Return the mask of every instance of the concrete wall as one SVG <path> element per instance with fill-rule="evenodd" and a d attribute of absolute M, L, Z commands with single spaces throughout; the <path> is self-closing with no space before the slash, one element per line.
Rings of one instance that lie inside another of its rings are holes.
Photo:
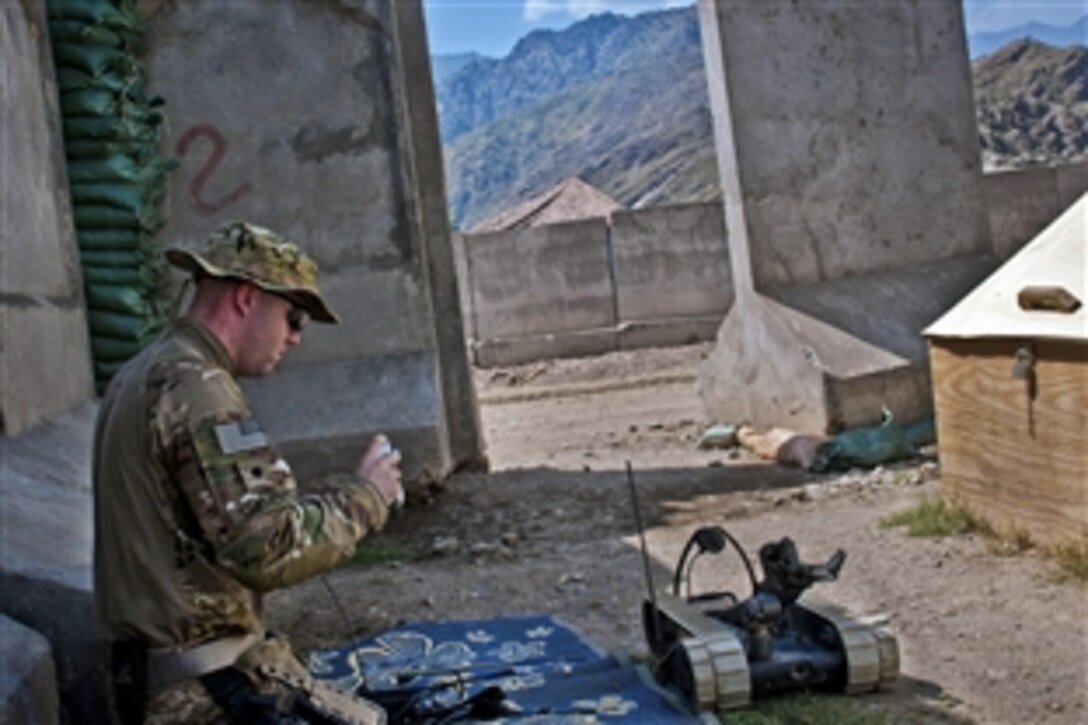
<path fill-rule="evenodd" d="M 598 219 L 459 237 L 457 267 L 462 278 L 462 306 L 476 364 L 486 366 L 521 362 L 536 359 L 601 353 L 617 349 L 711 340 L 733 297 L 720 204 L 702 203 L 614 213 L 610 222 Z"/>
<path fill-rule="evenodd" d="M 984 185 L 989 213 L 989 222 L 994 253 L 1003 260 L 1010 257 L 1088 190 L 1088 161 L 1054 167 L 1043 167 L 990 173 L 985 176 Z"/>
<path fill-rule="evenodd" d="M 714 420 L 782 426 L 816 434 L 879 422 L 884 402 L 903 420 L 931 410 L 923 345 L 917 344 L 928 313 L 947 309 L 998 263 L 990 245 L 970 73 L 960 0 L 894 0 L 878 3 L 827 3 L 814 0 L 698 0 L 734 285 L 739 297 L 719 331 L 716 348 L 700 367 L 699 389 L 707 415 Z M 868 292 L 899 280 L 906 296 L 892 304 L 877 305 Z M 931 276 L 932 264 L 951 273 Z M 834 344 L 827 328 L 840 332 Z"/>
<path fill-rule="evenodd" d="M 475 364 L 487 366 L 713 339 L 735 296 L 722 204 L 712 202 L 614 212 L 608 224 L 601 220 L 479 235 L 456 235 L 454 243 L 462 313 Z M 778 284 L 771 291 L 777 300 L 819 319 L 831 319 L 846 332 L 908 360 L 924 357 L 925 343 L 916 332 L 943 312 L 947 289 L 968 289 L 993 267 L 984 254 L 972 254 L 821 282 Z M 1018 250 L 1088 188 L 1088 162 L 1054 167 L 997 172 L 983 176 L 993 254 L 1004 259 Z M 872 315 L 873 309 L 897 308 L 902 314 L 891 320 Z M 868 377 L 846 390 L 874 387 Z M 914 381 L 911 390 L 928 390 L 928 381 Z"/>
<path fill-rule="evenodd" d="M 704 40 L 726 209 L 743 210 L 743 219 L 728 224 L 734 244 L 747 244 L 754 287 L 823 281 L 988 250 L 988 240 L 971 81 L 959 0 L 906 0 L 850 4 L 787 0 L 752 2 L 701 0 Z"/>
<path fill-rule="evenodd" d="M 356 0 L 260 3 L 142 1 L 139 8 L 149 21 L 148 66 L 151 89 L 165 99 L 169 123 L 164 148 L 178 157 L 182 167 L 174 174 L 164 243 L 195 248 L 219 224 L 238 217 L 276 229 L 302 244 L 323 268 L 322 288 L 344 321 L 339 327 L 310 326 L 303 346 L 292 352 L 276 376 L 247 385 L 255 411 L 303 476 L 345 469 L 357 456 L 362 436 L 384 429 L 404 451 L 407 478 L 441 479 L 454 465 L 475 461 L 482 455 L 449 238 L 422 12 L 418 1 Z"/>
<path fill-rule="evenodd" d="M 42 0 L 0 3 L 0 126 L 3 130 L 3 191 L 0 202 L 0 434 L 17 435 L 90 399 L 93 393 L 82 288 L 64 164 L 56 88 Z"/>

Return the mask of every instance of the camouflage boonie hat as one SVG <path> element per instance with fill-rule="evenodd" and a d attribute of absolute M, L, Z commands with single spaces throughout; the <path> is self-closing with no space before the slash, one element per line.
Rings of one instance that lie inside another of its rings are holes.
<path fill-rule="evenodd" d="M 267 291 L 283 296 L 308 313 L 314 321 L 335 324 L 339 319 L 322 297 L 317 286 L 317 264 L 294 244 L 270 230 L 243 222 L 233 222 L 218 229 L 209 236 L 204 253 L 199 254 L 178 248 L 171 248 L 166 251 L 166 258 L 170 264 L 194 275 L 198 273 L 217 278 L 229 278 L 249 281 Z"/>

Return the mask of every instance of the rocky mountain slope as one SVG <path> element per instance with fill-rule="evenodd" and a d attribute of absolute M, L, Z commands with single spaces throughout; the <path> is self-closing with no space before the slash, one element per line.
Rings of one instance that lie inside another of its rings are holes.
<path fill-rule="evenodd" d="M 717 196 L 717 171 L 697 18 L 691 7 L 626 17 L 609 14 L 593 16 L 562 31 L 536 31 L 523 38 L 505 59 L 472 58 L 437 83 L 437 99 L 446 167 L 448 204 L 454 225 L 464 229 L 575 174 L 630 207 L 705 200 Z M 1018 41 L 974 62 L 983 158 L 989 168 L 1088 158 L 1088 99 L 1085 88 L 1088 71 L 1088 50 L 1083 46 L 1059 49 L 1034 41 Z"/>

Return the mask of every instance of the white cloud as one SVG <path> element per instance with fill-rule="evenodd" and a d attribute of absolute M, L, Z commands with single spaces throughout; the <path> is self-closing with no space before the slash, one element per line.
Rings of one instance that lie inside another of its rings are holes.
<path fill-rule="evenodd" d="M 524 19 L 530 22 L 536 22 L 550 15 L 564 15 L 579 19 L 595 14 L 610 12 L 627 15 L 633 15 L 653 10 L 694 4 L 694 0 L 524 0 Z"/>

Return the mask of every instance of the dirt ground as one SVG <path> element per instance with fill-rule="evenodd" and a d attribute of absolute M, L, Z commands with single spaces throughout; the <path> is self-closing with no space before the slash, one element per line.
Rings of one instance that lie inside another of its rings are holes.
<path fill-rule="evenodd" d="M 557 614 L 612 651 L 646 655 L 639 610 L 647 590 L 624 465 L 629 460 L 634 468 L 656 586 L 664 589 L 683 546 L 695 527 L 720 523 L 756 557 L 760 545 L 790 535 L 805 561 L 822 562 L 839 546 L 849 555 L 839 581 L 810 589 L 810 594 L 862 613 L 887 612 L 899 639 L 902 675 L 895 687 L 868 699 L 912 722 L 1069 723 L 1088 722 L 1088 597 L 1081 586 L 1051 583 L 1046 562 L 1032 553 L 1004 557 L 978 536 L 920 540 L 878 525 L 881 518 L 940 492 L 939 466 L 933 457 L 883 469 L 832 476 L 810 474 L 764 462 L 742 450 L 697 451 L 696 443 L 706 424 L 694 389 L 697 366 L 710 347 L 701 345 L 475 371 L 492 473 L 456 475 L 430 502 L 415 501 L 375 542 L 407 552 L 405 560 L 366 568 L 345 569 L 269 600 L 271 623 L 287 630 L 301 650 L 379 631 L 402 619 L 476 618 L 509 613 L 542 612 Z M 739 560 L 727 555 L 701 559 L 695 571 L 695 590 L 749 592 Z"/>

